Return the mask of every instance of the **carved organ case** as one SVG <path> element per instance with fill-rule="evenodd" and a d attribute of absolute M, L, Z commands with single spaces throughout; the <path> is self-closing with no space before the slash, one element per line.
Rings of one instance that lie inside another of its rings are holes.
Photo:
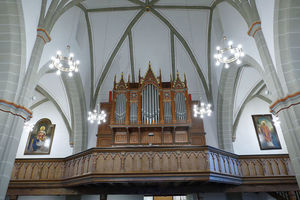
<path fill-rule="evenodd" d="M 203 128 L 203 123 L 201 119 L 196 120 L 191 118 L 192 103 L 189 98 L 186 79 L 184 74 L 184 81 L 181 81 L 178 71 L 174 80 L 171 78 L 170 82 L 162 82 L 161 74 L 156 78 L 150 63 L 148 69 L 143 78 L 139 72 L 139 79 L 138 83 L 131 83 L 129 76 L 127 82 L 124 80 L 123 73 L 118 83 L 115 76 L 112 96 L 112 100 L 108 103 L 101 103 L 101 108 L 105 110 L 108 114 L 109 119 L 103 124 L 98 127 L 97 142 L 97 147 L 135 145 L 161 145 L 165 146 L 172 145 L 205 145 L 205 138 Z"/>

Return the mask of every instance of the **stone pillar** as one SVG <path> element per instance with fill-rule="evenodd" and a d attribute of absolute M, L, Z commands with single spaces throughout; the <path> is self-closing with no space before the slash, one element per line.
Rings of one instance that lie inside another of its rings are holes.
<path fill-rule="evenodd" d="M 275 48 L 275 54 L 279 55 L 278 66 L 282 70 L 287 90 L 285 94 L 280 96 L 270 107 L 272 113 L 279 116 L 281 122 L 281 126 L 286 143 L 293 168 L 299 185 L 300 181 L 300 104 L 300 61 L 299 57 L 300 53 L 300 1 L 296 0 L 282 0 L 276 1 L 275 8 L 274 28 L 275 26 L 275 41 L 277 41 L 277 48 Z"/>
<path fill-rule="evenodd" d="M 25 35 L 23 13 L 21 1 L 15 0 L 0 0 L 1 25 L 0 32 L 0 90 L 0 170 L 0 200 L 4 200 L 13 166 L 19 142 L 23 128 L 24 119 L 29 118 L 31 115 L 30 111 L 21 105 L 17 103 L 18 97 L 17 90 L 18 92 L 19 84 L 23 77 L 21 77 L 24 73 L 25 45 L 25 41 L 24 39 Z"/>

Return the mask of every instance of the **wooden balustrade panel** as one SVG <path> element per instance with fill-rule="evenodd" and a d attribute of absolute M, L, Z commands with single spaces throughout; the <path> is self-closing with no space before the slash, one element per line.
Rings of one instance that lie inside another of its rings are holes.
<path fill-rule="evenodd" d="M 32 181 L 59 181 L 73 179 L 72 182 L 76 182 L 76 178 L 87 175 L 92 176 L 99 176 L 106 177 L 106 174 L 120 176 L 124 174 L 130 174 L 129 181 L 137 175 L 142 174 L 145 178 L 152 177 L 154 172 L 159 176 L 164 177 L 169 173 L 176 173 L 176 177 L 182 177 L 183 181 L 186 173 L 205 174 L 209 180 L 210 174 L 214 174 L 223 175 L 227 177 L 248 179 L 249 178 L 257 178 L 254 180 L 271 181 L 263 177 L 278 177 L 280 183 L 280 178 L 287 177 L 291 178 L 294 174 L 291 168 L 288 156 L 284 155 L 275 155 L 239 156 L 210 148 L 201 148 L 197 149 L 191 148 L 176 148 L 172 147 L 160 148 L 141 148 L 138 147 L 130 149 L 95 149 L 63 159 L 41 159 L 41 162 L 37 159 L 28 159 L 16 160 L 11 176 L 11 181 L 25 181 Z"/>

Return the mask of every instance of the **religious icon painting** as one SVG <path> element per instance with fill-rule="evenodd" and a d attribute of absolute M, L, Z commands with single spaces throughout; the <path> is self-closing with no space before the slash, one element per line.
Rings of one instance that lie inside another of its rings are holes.
<path fill-rule="evenodd" d="M 44 119 L 41 119 L 35 124 L 33 129 L 29 134 L 24 154 L 27 155 L 45 155 L 50 154 L 53 138 L 55 128 L 55 124 L 52 124 L 50 120 L 46 118 L 42 118 Z"/>
<path fill-rule="evenodd" d="M 256 132 L 258 140 L 260 147 L 261 150 L 280 149 L 281 149 L 281 145 L 279 140 L 277 132 L 272 120 L 272 116 L 271 114 L 267 114 L 265 115 L 252 115 L 252 117 Z"/>

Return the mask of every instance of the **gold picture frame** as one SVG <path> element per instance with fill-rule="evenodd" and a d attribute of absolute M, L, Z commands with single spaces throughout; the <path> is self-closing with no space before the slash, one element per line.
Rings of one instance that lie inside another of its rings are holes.
<path fill-rule="evenodd" d="M 258 139 L 259 145 L 261 150 L 282 149 L 278 136 L 277 132 L 272 120 L 272 115 L 270 114 L 267 114 L 263 115 L 252 115 L 253 122 L 255 127 L 256 133 Z"/>
<path fill-rule="evenodd" d="M 44 119 L 41 119 L 35 124 L 33 129 L 29 134 L 26 145 L 24 153 L 24 155 L 46 155 L 50 154 L 52 145 L 55 127 L 55 124 L 52 124 L 50 120 L 46 118 L 42 118 Z"/>

